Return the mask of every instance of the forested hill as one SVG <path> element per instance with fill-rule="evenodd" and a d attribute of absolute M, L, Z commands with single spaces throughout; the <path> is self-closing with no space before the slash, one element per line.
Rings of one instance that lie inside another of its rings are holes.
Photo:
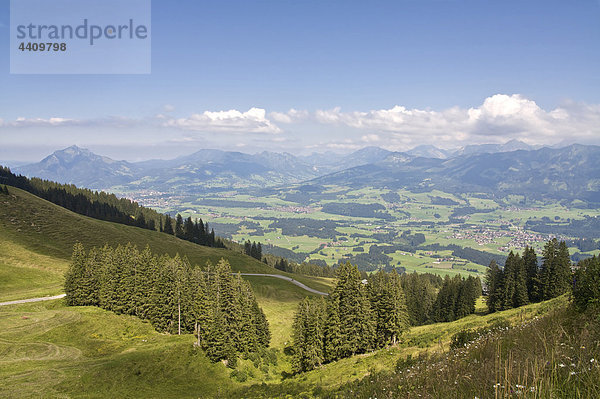
<path fill-rule="evenodd" d="M 192 264 L 203 265 L 209 260 L 215 264 L 222 258 L 228 259 L 234 271 L 261 273 L 273 273 L 274 269 L 251 257 L 234 251 L 197 245 L 157 231 L 152 231 L 95 219 L 80 215 L 49 202 L 22 190 L 12 187 L 8 187 L 10 195 L 2 197 L 3 204 L 0 208 L 0 227 L 2 238 L 43 255 L 66 260 L 70 259 L 74 243 L 79 242 L 87 247 L 102 246 L 106 244 L 113 246 L 129 242 L 141 249 L 149 245 L 159 254 L 179 255 L 187 257 Z"/>
<path fill-rule="evenodd" d="M 201 220 L 193 221 L 190 217 L 185 221 L 178 215 L 174 222 L 169 215 L 161 214 L 151 209 L 140 206 L 137 202 L 124 198 L 119 198 L 112 194 L 79 188 L 73 185 L 62 184 L 37 178 L 30 178 L 20 175 L 15 175 L 8 167 L 0 167 L 0 183 L 5 184 L 25 190 L 39 197 L 79 214 L 98 219 L 161 232 L 166 234 L 175 235 L 179 238 L 198 244 L 206 246 L 223 248 L 224 244 L 221 239 L 215 236 L 214 230 L 210 230 L 208 225 Z"/>

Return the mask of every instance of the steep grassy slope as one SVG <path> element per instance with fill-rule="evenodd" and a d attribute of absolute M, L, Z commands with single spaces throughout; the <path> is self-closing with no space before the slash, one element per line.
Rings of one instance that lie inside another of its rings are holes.
<path fill-rule="evenodd" d="M 600 398 L 600 316 L 597 310 L 582 314 L 575 313 L 571 307 L 558 307 L 542 317 L 519 323 L 513 328 L 504 328 L 482 335 L 464 346 L 447 353 L 435 353 L 398 363 L 395 370 L 390 372 L 371 373 L 360 381 L 347 384 L 320 396 L 326 398 L 350 397 L 355 398 L 492 398 Z"/>
<path fill-rule="evenodd" d="M 64 271 L 66 271 L 74 242 L 81 242 L 86 247 L 123 244 L 130 242 L 142 248 L 149 244 L 154 253 L 186 256 L 192 264 L 203 265 L 209 260 L 215 263 L 221 258 L 228 259 L 234 271 L 258 273 L 273 273 L 275 270 L 248 256 L 228 250 L 204 247 L 157 232 L 98 220 L 79 215 L 18 189 L 10 187 L 10 196 L 0 196 L 0 278 L 0 301 L 59 293 Z M 293 277 L 313 288 L 327 292 L 328 286 L 320 280 L 300 276 Z M 286 284 L 298 300 L 305 295 L 294 288 L 292 284 Z M 270 284 L 272 279 L 261 283 L 261 285 Z"/>
<path fill-rule="evenodd" d="M 295 397 L 322 397 L 328 395 L 329 391 L 335 391 L 342 387 L 340 398 L 353 398 L 350 387 L 347 391 L 344 386 L 365 378 L 376 373 L 393 373 L 397 364 L 400 359 L 406 359 L 409 355 L 416 359 L 419 355 L 436 356 L 443 356 L 448 350 L 451 337 L 460 331 L 466 329 L 488 328 L 494 326 L 510 324 L 518 325 L 532 321 L 566 305 L 567 299 L 563 296 L 552 300 L 492 314 L 474 314 L 459 320 L 448 323 L 441 323 L 411 328 L 402 338 L 402 343 L 395 347 L 380 350 L 370 353 L 340 360 L 323 366 L 310 372 L 301 374 L 277 384 L 267 385 L 255 385 L 243 388 L 236 394 L 242 397 L 284 397 L 289 394 Z M 367 395 L 362 397 L 396 397 L 383 395 L 379 391 L 377 395 Z M 474 397 L 472 396 L 445 396 L 438 397 Z"/>
<path fill-rule="evenodd" d="M 230 397 L 229 391 L 245 384 L 279 381 L 282 372 L 291 372 L 290 358 L 282 354 L 283 346 L 290 341 L 292 317 L 298 302 L 310 293 L 286 281 L 270 277 L 247 276 L 271 325 L 272 339 L 271 349 L 259 359 L 241 359 L 232 379 L 232 371 L 220 363 L 214 364 L 192 345 L 195 339 L 192 335 L 172 336 L 156 333 L 149 324 L 130 316 L 117 315 L 94 307 L 64 307 L 62 300 L 0 307 L 0 397 L 205 397 L 209 398 Z M 196 264 L 204 264 L 208 259 L 214 262 L 223 257 L 228 259 L 235 270 L 244 272 L 288 274 L 277 271 L 250 257 L 227 250 L 203 247 L 160 233 L 96 220 L 78 215 L 17 189 L 10 188 L 11 196 L 0 196 L 0 301 L 57 294 L 62 291 L 63 273 L 67 269 L 73 244 L 78 241 L 87 246 L 132 242 L 140 247 L 148 245 L 157 253 L 182 254 Z M 294 279 L 320 290 L 328 290 L 329 280 L 293 275 Z"/>

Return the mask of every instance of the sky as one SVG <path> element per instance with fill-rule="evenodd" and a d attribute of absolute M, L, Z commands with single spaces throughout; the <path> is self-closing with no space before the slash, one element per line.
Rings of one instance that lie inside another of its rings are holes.
<path fill-rule="evenodd" d="M 9 0 L 0 0 L 0 160 L 34 162 L 54 151 L 74 144 L 112 158 L 133 161 L 154 158 L 171 158 L 209 147 L 253 153 L 264 150 L 303 153 L 353 150 L 372 145 L 400 152 L 422 144 L 454 149 L 469 144 L 502 143 L 516 138 L 530 144 L 556 145 L 573 143 L 600 144 L 600 0 L 556 1 L 461 1 L 457 0 L 355 1 L 225 1 L 152 1 L 152 58 L 150 75 L 10 75 Z"/>

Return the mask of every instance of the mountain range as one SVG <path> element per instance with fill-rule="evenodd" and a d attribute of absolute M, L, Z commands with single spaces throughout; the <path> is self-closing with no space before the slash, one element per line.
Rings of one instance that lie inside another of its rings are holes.
<path fill-rule="evenodd" d="M 318 185 L 332 184 L 357 187 L 367 186 L 424 190 L 438 189 L 448 192 L 483 192 L 499 196 L 519 194 L 538 198 L 579 199 L 590 202 L 600 202 L 600 146 L 575 145 L 559 148 L 535 148 L 519 141 L 512 141 L 502 145 L 491 144 L 465 147 L 454 151 L 443 150 L 432 146 L 420 146 L 405 152 L 393 152 L 377 147 L 367 147 L 346 155 L 330 153 L 299 156 L 288 153 L 261 152 L 256 154 L 204 149 L 189 155 L 169 160 L 153 160 L 138 162 L 116 161 L 75 146 L 57 151 L 37 163 L 14 168 L 17 173 L 95 189 L 111 190 L 119 192 L 149 190 L 170 193 L 190 194 L 235 188 L 269 187 L 282 186 L 308 181 Z"/>

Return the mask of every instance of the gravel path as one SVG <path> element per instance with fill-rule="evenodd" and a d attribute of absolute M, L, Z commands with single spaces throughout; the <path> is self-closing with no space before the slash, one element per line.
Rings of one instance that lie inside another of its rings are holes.
<path fill-rule="evenodd" d="M 248 273 L 239 273 L 243 276 L 255 276 L 272 277 L 282 279 L 288 281 L 297 286 L 307 291 L 320 295 L 328 295 L 328 294 L 311 288 L 302 283 L 297 281 L 290 277 L 280 275 L 276 274 L 268 274 Z"/>
<path fill-rule="evenodd" d="M 32 298 L 28 299 L 18 300 L 6 302 L 0 302 L 0 306 L 5 306 L 10 305 L 27 303 L 34 302 L 44 301 L 58 299 L 65 297 L 65 294 L 60 294 L 60 295 L 49 297 Z"/>

